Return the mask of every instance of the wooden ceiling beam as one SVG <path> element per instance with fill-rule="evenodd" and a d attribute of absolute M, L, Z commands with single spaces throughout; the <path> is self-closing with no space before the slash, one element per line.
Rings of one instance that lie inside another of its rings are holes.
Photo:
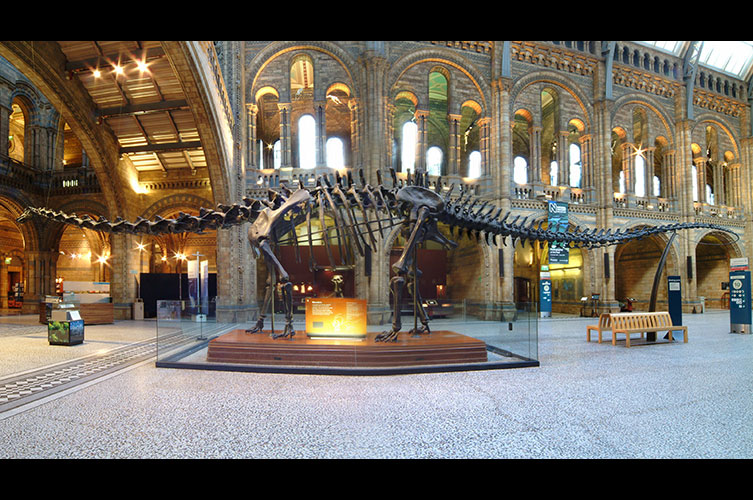
<path fill-rule="evenodd" d="M 126 53 L 117 53 L 104 55 L 81 60 L 67 62 L 65 66 L 65 70 L 74 73 L 82 71 L 87 71 L 99 67 L 102 63 L 119 62 L 124 63 L 123 57 L 128 55 L 128 62 L 141 60 L 148 61 L 165 57 L 165 53 L 162 47 L 152 47 L 145 51 L 143 58 L 139 58 L 137 55 L 133 55 Z"/>
<path fill-rule="evenodd" d="M 146 152 L 157 152 L 178 151 L 182 151 L 190 149 L 197 149 L 202 147 L 201 141 L 182 141 L 182 142 L 155 144 L 151 144 L 139 146 L 120 147 L 120 154 L 124 154 Z"/>
<path fill-rule="evenodd" d="M 101 109 L 97 112 L 97 116 L 102 117 L 107 117 L 123 115 L 127 115 L 144 114 L 154 112 L 170 111 L 174 110 L 189 109 L 188 101 L 184 100 L 169 100 L 152 103 L 136 105 L 132 104 Z"/>

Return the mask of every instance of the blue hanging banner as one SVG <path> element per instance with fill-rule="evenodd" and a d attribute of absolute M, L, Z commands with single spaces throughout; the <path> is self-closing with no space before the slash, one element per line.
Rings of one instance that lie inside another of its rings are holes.
<path fill-rule="evenodd" d="M 548 201 L 548 227 L 550 231 L 563 232 L 567 231 L 568 225 L 568 204 L 564 202 L 552 201 Z M 549 244 L 549 264 L 569 264 L 569 248 L 561 243 L 553 242 Z"/>

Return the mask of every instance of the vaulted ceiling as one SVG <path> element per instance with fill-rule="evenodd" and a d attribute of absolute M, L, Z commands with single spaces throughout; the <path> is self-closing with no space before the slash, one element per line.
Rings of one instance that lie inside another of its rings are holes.
<path fill-rule="evenodd" d="M 196 124 L 179 79 L 159 41 L 58 41 L 60 48 L 67 60 L 65 70 L 74 78 L 78 79 L 91 97 L 96 107 L 97 119 L 108 125 L 118 140 L 121 154 L 126 154 L 138 171 L 168 171 L 178 169 L 194 170 L 207 166 Z"/>

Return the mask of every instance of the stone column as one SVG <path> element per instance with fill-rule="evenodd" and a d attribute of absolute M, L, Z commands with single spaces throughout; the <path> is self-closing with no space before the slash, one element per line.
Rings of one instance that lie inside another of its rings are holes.
<path fill-rule="evenodd" d="M 5 262 L 6 254 L 0 254 L 0 309 L 8 309 L 8 295 L 9 287 L 8 266 Z"/>
<path fill-rule="evenodd" d="M 246 170 L 247 174 L 254 169 L 258 169 L 259 161 L 259 156 L 258 141 L 256 131 L 256 126 L 258 107 L 256 104 L 246 104 L 247 111 L 246 116 L 247 117 L 248 135 Z"/>
<path fill-rule="evenodd" d="M 491 162 L 491 153 L 490 149 L 491 135 L 491 118 L 488 117 L 477 120 L 477 124 L 479 127 L 479 151 L 481 155 L 481 177 L 489 177 L 491 170 L 490 166 Z"/>
<path fill-rule="evenodd" d="M 318 101 L 313 103 L 315 118 L 315 167 L 323 167 L 327 166 L 326 149 L 327 134 L 326 133 L 326 101 Z"/>
<path fill-rule="evenodd" d="M 645 196 L 648 198 L 658 196 L 658 193 L 654 193 L 654 184 L 653 179 L 655 175 L 654 159 L 655 147 L 649 147 L 645 152 L 644 158 L 645 160 L 645 167 L 644 171 L 645 177 Z"/>
<path fill-rule="evenodd" d="M 348 102 L 348 107 L 350 111 L 350 143 L 351 147 L 349 164 L 353 167 L 356 168 L 362 167 L 360 139 L 361 136 L 360 131 L 359 110 L 358 99 L 352 97 Z"/>
<path fill-rule="evenodd" d="M 697 191 L 697 198 L 699 203 L 707 203 L 706 196 L 706 158 L 698 158 L 693 161 L 696 167 Z"/>
<path fill-rule="evenodd" d="M 415 172 L 426 172 L 426 160 L 427 138 L 427 123 L 429 114 L 429 110 L 416 110 L 415 114 L 417 127 L 416 148 Z"/>
<path fill-rule="evenodd" d="M 558 165 L 558 185 L 565 186 L 570 186 L 570 175 L 569 152 L 569 131 L 560 131 L 558 137 L 557 159 Z"/>
<path fill-rule="evenodd" d="M 716 162 L 713 166 L 714 194 L 714 205 L 720 206 L 722 205 L 726 205 L 725 186 L 724 177 L 724 166 L 722 163 Z"/>
<path fill-rule="evenodd" d="M 460 168 L 460 145 L 459 124 L 462 117 L 461 115 L 453 114 L 448 114 L 447 118 L 449 125 L 449 141 L 446 175 L 456 176 L 461 175 Z"/>
<path fill-rule="evenodd" d="M 591 150 L 592 144 L 592 137 L 590 134 L 584 135 L 579 138 L 580 146 L 581 150 L 580 154 L 581 164 L 581 187 L 584 193 L 584 198 L 586 203 L 592 203 L 596 201 L 594 178 L 594 173 L 592 163 L 592 154 Z"/>
<path fill-rule="evenodd" d="M 24 291 L 24 300 L 22 309 L 22 313 L 27 314 L 34 314 L 38 313 L 39 305 L 43 300 L 45 295 L 50 295 L 55 293 L 55 288 L 56 266 L 59 252 L 55 251 L 25 251 L 25 260 L 27 268 L 24 273 L 26 280 L 26 285 Z"/>
<path fill-rule="evenodd" d="M 635 157 L 633 154 L 633 145 L 629 143 L 624 143 L 621 145 L 622 165 L 622 169 L 624 180 L 625 193 L 629 195 L 635 195 Z"/>
<path fill-rule="evenodd" d="M 292 135 L 290 121 L 290 116 L 292 108 L 292 103 L 278 103 L 278 107 L 280 114 L 280 142 L 281 168 L 292 168 L 292 158 L 291 154 L 292 148 Z"/>
<path fill-rule="evenodd" d="M 529 184 L 536 183 L 540 183 L 542 178 L 541 171 L 542 167 L 541 162 L 541 137 L 542 127 L 538 126 L 532 126 L 529 130 L 529 171 L 530 175 L 528 180 Z"/>
<path fill-rule="evenodd" d="M 0 155 L 4 156 L 8 156 L 9 141 L 8 139 L 10 134 L 9 127 L 10 116 L 12 113 L 12 108 L 5 107 L 1 102 L 0 105 Z"/>

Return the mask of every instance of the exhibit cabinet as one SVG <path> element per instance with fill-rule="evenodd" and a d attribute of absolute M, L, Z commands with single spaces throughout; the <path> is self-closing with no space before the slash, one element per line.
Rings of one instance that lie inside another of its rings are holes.
<path fill-rule="evenodd" d="M 157 301 L 157 367 L 243 371 L 261 371 L 303 373 L 377 374 L 496 369 L 538 366 L 538 305 L 526 301 L 504 309 L 504 313 L 491 320 L 479 319 L 485 316 L 477 314 L 478 304 L 444 302 L 427 304 L 430 333 L 411 334 L 416 326 L 421 327 L 421 319 L 408 309 L 401 313 L 402 329 L 395 340 L 379 340 L 380 334 L 391 328 L 391 323 L 370 326 L 367 320 L 371 305 L 361 299 L 337 297 L 305 299 L 305 307 L 297 308 L 293 318 L 294 335 L 284 335 L 285 316 L 277 313 L 265 317 L 261 331 L 251 333 L 256 321 L 245 324 L 217 322 L 213 315 L 202 315 L 197 304 L 186 301 Z"/>

